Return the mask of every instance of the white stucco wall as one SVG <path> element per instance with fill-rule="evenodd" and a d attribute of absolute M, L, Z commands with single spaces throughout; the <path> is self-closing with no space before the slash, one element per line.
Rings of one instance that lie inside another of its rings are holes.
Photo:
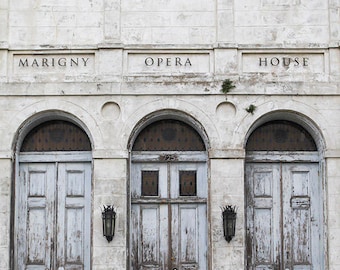
<path fill-rule="evenodd" d="M 81 123 L 89 134 L 93 143 L 93 166 L 92 261 L 93 269 L 126 269 L 127 241 L 129 162 L 128 142 L 134 128 L 146 116 L 164 109 L 183 112 L 197 121 L 204 129 L 209 140 L 209 210 L 210 264 L 213 270 L 244 269 L 245 240 L 244 201 L 244 144 L 250 128 L 262 117 L 275 112 L 290 112 L 308 120 L 320 134 L 324 166 L 325 246 L 328 254 L 326 269 L 333 270 L 340 268 L 340 215 L 336 208 L 340 201 L 339 169 L 340 165 L 340 85 L 340 1 L 306 0 L 215 0 L 164 0 L 160 1 L 142 0 L 51 0 L 45 1 L 23 0 L 0 0 L 0 170 L 0 270 L 10 269 L 10 244 L 15 152 L 16 140 L 22 126 L 28 121 L 34 120 L 38 114 L 63 112 Z M 239 209 L 236 238 L 228 244 L 222 237 L 220 206 L 227 203 L 237 205 Z M 118 210 L 118 226 L 114 240 L 109 244 L 102 235 L 100 205 L 114 203 Z M 227 96 L 220 92 L 223 79 L 231 79 L 236 86 Z M 71 66 L 71 59 L 88 59 L 85 65 Z M 297 58 L 299 61 L 285 67 L 283 58 Z M 68 61 L 65 66 L 52 63 L 52 58 Z M 245 111 L 249 105 L 256 105 L 254 115 Z M 156 63 L 147 67 L 146 60 L 150 56 Z M 26 66 L 19 59 L 28 61 Z M 184 65 L 188 58 L 191 65 Z M 309 59 L 303 66 L 303 58 Z"/>

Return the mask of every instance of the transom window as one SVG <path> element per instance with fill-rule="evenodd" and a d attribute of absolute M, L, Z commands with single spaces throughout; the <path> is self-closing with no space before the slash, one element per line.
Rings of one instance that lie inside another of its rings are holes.
<path fill-rule="evenodd" d="M 267 122 L 256 129 L 250 136 L 247 143 L 246 147 L 247 151 L 317 151 L 317 147 L 314 140 L 310 134 L 302 127 L 294 122 L 281 120 Z"/>
<path fill-rule="evenodd" d="M 91 144 L 89 139 L 87 135 L 81 128 L 74 124 L 70 122 L 58 120 L 51 120 L 43 123 L 37 126 L 30 131 L 25 138 L 21 147 L 21 152 L 28 152 L 51 151 L 91 151 Z"/>
<path fill-rule="evenodd" d="M 141 131 L 136 140 L 133 147 L 132 151 L 205 151 L 205 146 L 203 141 L 197 131 L 187 124 L 183 122 L 176 120 L 171 120 L 167 119 L 154 122 Z"/>

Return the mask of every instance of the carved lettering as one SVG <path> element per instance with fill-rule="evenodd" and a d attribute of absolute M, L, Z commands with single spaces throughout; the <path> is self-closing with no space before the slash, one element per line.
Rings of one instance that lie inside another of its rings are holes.
<path fill-rule="evenodd" d="M 183 65 L 188 66 L 192 66 L 191 62 L 189 58 L 187 58 L 185 64 Z"/>
<path fill-rule="evenodd" d="M 87 58 L 83 57 L 79 58 L 80 57 L 70 57 L 72 58 L 64 57 L 46 57 L 38 58 L 40 57 L 35 57 L 33 58 L 19 58 L 18 61 L 18 67 L 25 68 L 31 67 L 34 68 L 45 68 L 58 67 L 56 66 L 63 67 L 81 67 L 79 66 L 86 67 L 88 64 L 90 59 L 88 56 Z"/>
<path fill-rule="evenodd" d="M 307 67 L 309 63 L 309 58 L 305 57 L 293 57 L 295 58 L 287 57 L 280 57 L 282 58 L 277 57 L 273 57 L 269 58 L 265 57 L 259 57 L 259 64 L 260 68 L 262 66 L 266 67 L 267 66 L 271 66 L 275 67 L 280 66 L 289 67 L 291 64 L 296 67 L 300 66 Z"/>
<path fill-rule="evenodd" d="M 78 58 L 74 59 L 71 58 L 71 60 L 70 65 L 72 66 L 76 65 L 74 66 L 78 66 Z"/>
<path fill-rule="evenodd" d="M 66 58 L 59 58 L 58 61 L 58 65 L 61 66 L 66 66 Z"/>
<path fill-rule="evenodd" d="M 280 61 L 278 58 L 274 57 L 272 58 L 271 58 L 270 62 L 272 66 L 275 66 L 279 65 Z"/>
<path fill-rule="evenodd" d="M 145 65 L 147 66 L 151 66 L 155 63 L 154 62 L 153 58 L 149 57 L 147 57 L 144 62 L 145 62 Z"/>
<path fill-rule="evenodd" d="M 163 58 L 157 58 L 158 67 L 159 66 L 163 63 Z"/>
<path fill-rule="evenodd" d="M 263 66 L 261 65 L 267 66 L 267 58 L 261 58 L 260 56 L 259 61 L 259 66 Z"/>
<path fill-rule="evenodd" d="M 307 58 L 303 58 L 303 66 L 308 66 L 308 63 L 309 59 Z"/>
<path fill-rule="evenodd" d="M 258 51 L 252 51 L 250 52 L 246 51 L 242 52 L 241 62 L 241 66 L 242 72 L 248 73 L 262 73 L 281 74 L 286 73 L 292 76 L 299 76 L 302 74 L 316 74 L 314 73 L 322 74 L 326 72 L 325 59 L 326 55 L 323 51 L 317 52 L 310 52 L 302 50 L 297 51 L 280 51 L 280 50 L 264 52 L 262 49 Z"/>
<path fill-rule="evenodd" d="M 48 59 L 46 58 L 42 58 L 42 66 L 44 66 L 48 67 L 50 65 L 46 62 L 48 62 Z"/>
<path fill-rule="evenodd" d="M 163 67 L 167 67 L 178 66 L 176 67 L 185 66 L 192 66 L 192 64 L 190 58 L 172 57 L 159 57 L 155 58 L 151 57 L 148 57 L 144 59 L 145 66 L 151 67 L 152 66 Z"/>
<path fill-rule="evenodd" d="M 291 62 L 291 58 L 283 57 L 283 66 L 289 66 Z"/>
<path fill-rule="evenodd" d="M 84 59 L 86 58 L 82 58 L 84 65 L 85 66 L 86 66 L 89 59 L 89 58 Z"/>
<path fill-rule="evenodd" d="M 19 59 L 19 67 L 28 67 L 28 59 L 22 60 L 24 59 Z"/>
<path fill-rule="evenodd" d="M 35 67 L 39 67 L 38 61 L 35 59 L 32 61 L 32 67 L 37 66 Z"/>

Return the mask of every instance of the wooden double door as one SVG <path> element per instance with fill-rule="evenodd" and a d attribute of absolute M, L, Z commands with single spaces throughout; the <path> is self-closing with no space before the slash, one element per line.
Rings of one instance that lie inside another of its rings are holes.
<path fill-rule="evenodd" d="M 15 199 L 16 203 L 15 228 L 15 269 L 20 270 L 24 269 L 45 270 L 49 269 L 62 270 L 81 270 L 90 269 L 91 247 L 91 162 L 22 162 L 20 166 L 19 176 L 16 183 L 16 194 Z"/>
<path fill-rule="evenodd" d="M 247 227 L 246 238 L 247 260 L 247 269 L 258 270 L 319 270 L 324 269 L 323 236 L 322 223 L 323 218 L 322 203 L 322 187 L 319 178 L 319 163 L 294 163 L 275 162 L 271 163 L 246 163 L 246 207 Z"/>
<path fill-rule="evenodd" d="M 130 246 L 130 269 L 139 270 L 145 269 L 152 270 L 208 270 L 207 263 L 207 174 L 206 163 L 183 162 L 145 163 L 133 163 L 132 169 L 131 194 L 131 220 L 130 229 L 131 233 Z"/>

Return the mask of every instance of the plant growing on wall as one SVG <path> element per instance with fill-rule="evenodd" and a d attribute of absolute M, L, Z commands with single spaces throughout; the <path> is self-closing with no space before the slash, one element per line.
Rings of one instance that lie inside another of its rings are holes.
<path fill-rule="evenodd" d="M 253 115 L 256 109 L 256 106 L 252 104 L 250 105 L 245 109 L 247 112 L 252 114 Z"/>
<path fill-rule="evenodd" d="M 225 79 L 222 84 L 221 92 L 225 94 L 228 94 L 226 93 L 230 92 L 231 89 L 235 88 L 235 86 L 231 80 L 229 79 Z"/>

